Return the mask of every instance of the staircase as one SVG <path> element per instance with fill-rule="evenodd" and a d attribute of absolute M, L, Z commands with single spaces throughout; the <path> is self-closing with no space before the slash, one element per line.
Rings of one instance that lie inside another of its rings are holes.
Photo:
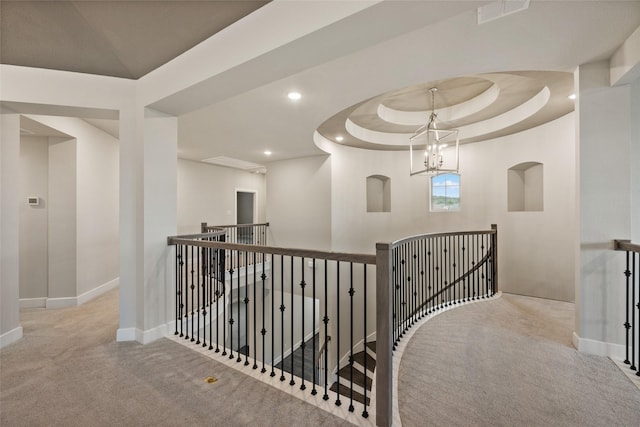
<path fill-rule="evenodd" d="M 338 380 L 331 385 L 330 390 L 336 392 L 345 397 L 364 404 L 369 405 L 375 367 L 376 365 L 376 341 L 367 343 L 365 351 L 359 352 L 353 355 L 353 369 L 352 371 L 350 363 L 346 365 L 337 372 Z M 366 376 L 365 373 L 365 359 L 366 361 Z M 366 402 L 365 399 L 365 387 L 366 389 Z"/>

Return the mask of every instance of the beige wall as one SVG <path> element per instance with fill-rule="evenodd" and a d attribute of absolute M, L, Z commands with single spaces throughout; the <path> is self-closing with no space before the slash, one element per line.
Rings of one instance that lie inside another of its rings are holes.
<path fill-rule="evenodd" d="M 574 300 L 574 280 L 575 180 L 575 156 L 574 115 L 570 114 L 546 125 L 499 139 L 460 146 L 461 210 L 457 212 L 429 212 L 429 178 L 425 176 L 409 177 L 407 153 L 363 150 L 335 145 L 330 146 L 331 155 L 329 159 L 316 158 L 293 160 L 270 166 L 267 177 L 269 196 L 267 213 L 274 235 L 285 245 L 310 246 L 330 229 L 330 248 L 334 251 L 374 253 L 376 242 L 396 240 L 410 235 L 440 231 L 489 229 L 492 223 L 498 224 L 500 239 L 500 286 L 503 291 L 567 301 Z M 540 212 L 507 212 L 507 170 L 514 165 L 531 161 L 544 164 L 544 210 Z M 387 176 L 391 179 L 391 213 L 367 213 L 366 196 L 366 177 L 377 174 Z M 321 162 L 330 162 L 330 177 L 319 174 Z M 288 227 L 292 227 L 291 234 L 287 234 Z M 315 224 L 306 229 L 304 224 Z"/>
<path fill-rule="evenodd" d="M 235 197 L 236 191 L 256 191 L 257 215 L 257 222 L 265 222 L 266 198 L 266 181 L 264 175 L 187 160 L 179 159 L 177 172 L 178 190 L 178 234 L 199 233 L 201 221 L 213 225 L 235 224 Z"/>
<path fill-rule="evenodd" d="M 45 137 L 21 136 L 20 141 L 19 213 L 20 287 L 20 299 L 45 298 L 48 293 L 48 211 L 49 205 L 48 188 L 49 138 Z M 30 206 L 27 202 L 27 197 L 39 197 L 39 206 Z"/>
<path fill-rule="evenodd" d="M 266 214 L 270 225 L 270 230 L 274 245 L 283 247 L 304 248 L 323 250 L 330 250 L 332 246 L 331 241 L 331 199 L 332 159 L 326 156 L 317 156 L 291 160 L 273 162 L 268 165 L 267 180 L 268 197 Z"/>

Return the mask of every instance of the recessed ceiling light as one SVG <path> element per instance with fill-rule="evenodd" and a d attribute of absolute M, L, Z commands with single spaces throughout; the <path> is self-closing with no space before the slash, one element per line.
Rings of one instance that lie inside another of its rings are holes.
<path fill-rule="evenodd" d="M 264 153 L 266 156 L 270 156 L 272 153 L 271 151 L 267 150 L 265 150 Z"/>
<path fill-rule="evenodd" d="M 289 92 L 287 96 L 288 96 L 289 99 L 293 100 L 297 100 L 301 99 L 301 93 L 293 91 L 291 92 Z"/>
<path fill-rule="evenodd" d="M 575 93 L 570 95 L 567 97 L 571 100 L 575 100 L 576 99 L 576 95 Z"/>
<path fill-rule="evenodd" d="M 342 142 L 344 139 L 344 137 L 340 135 L 339 136 L 335 136 L 337 137 L 335 138 L 337 142 Z"/>

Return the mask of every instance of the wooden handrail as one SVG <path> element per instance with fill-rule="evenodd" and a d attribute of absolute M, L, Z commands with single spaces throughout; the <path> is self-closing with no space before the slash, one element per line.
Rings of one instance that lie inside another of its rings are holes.
<path fill-rule="evenodd" d="M 167 241 L 168 245 L 185 245 L 214 248 L 230 250 L 235 250 L 243 252 L 251 252 L 299 257 L 314 259 L 321 259 L 350 262 L 376 265 L 376 255 L 344 253 L 291 248 L 284 248 L 267 246 L 200 240 L 194 240 L 180 236 L 173 237 L 168 237 Z M 206 232 L 203 237 L 207 236 Z"/>
<path fill-rule="evenodd" d="M 474 272 L 485 266 L 493 254 L 489 251 L 478 263 L 469 270 L 455 280 L 444 287 L 440 291 L 436 292 L 433 296 L 425 301 L 412 312 L 409 316 L 410 317 L 421 311 L 424 307 L 429 305 L 433 301 L 463 280 L 470 276 Z"/>
<path fill-rule="evenodd" d="M 429 238 L 433 238 L 451 236 L 458 236 L 471 235 L 486 234 L 490 235 L 497 234 L 497 230 L 496 228 L 488 230 L 473 231 L 451 232 L 446 232 L 430 233 L 412 236 L 408 237 L 395 241 L 390 244 L 391 248 L 394 248 L 399 245 L 410 242 L 414 240 Z"/>
<path fill-rule="evenodd" d="M 616 239 L 615 241 L 614 239 L 614 250 L 625 251 L 640 253 L 640 244 L 637 244 L 633 243 L 629 240 L 621 240 Z"/>
<path fill-rule="evenodd" d="M 207 223 L 202 223 L 202 227 L 205 228 L 209 229 L 230 228 L 242 227 L 257 226 L 269 226 L 269 222 L 265 222 L 267 223 L 255 223 L 243 224 L 221 225 L 207 225 Z"/>

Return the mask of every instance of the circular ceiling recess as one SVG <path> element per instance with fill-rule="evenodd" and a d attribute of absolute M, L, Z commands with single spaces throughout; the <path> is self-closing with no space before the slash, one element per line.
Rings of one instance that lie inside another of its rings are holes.
<path fill-rule="evenodd" d="M 409 146 L 409 139 L 417 129 L 426 124 L 433 106 L 442 127 L 458 129 L 461 144 L 496 138 L 520 132 L 554 120 L 574 110 L 574 101 L 568 98 L 573 92 L 573 74 L 568 72 L 536 71 L 521 71 L 483 74 L 452 78 L 425 83 L 385 93 L 352 106 L 336 114 L 320 125 L 317 132 L 330 141 L 352 147 L 380 150 L 406 150 Z M 429 88 L 437 88 L 434 107 Z"/>

